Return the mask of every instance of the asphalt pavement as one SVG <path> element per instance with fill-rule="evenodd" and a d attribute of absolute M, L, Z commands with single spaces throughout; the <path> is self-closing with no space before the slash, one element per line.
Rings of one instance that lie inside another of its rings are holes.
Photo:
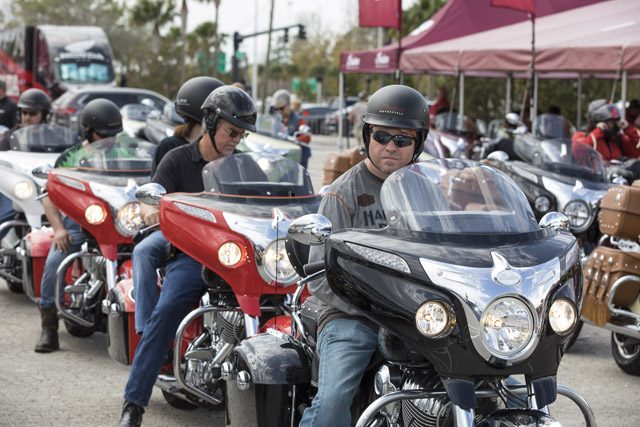
<path fill-rule="evenodd" d="M 61 351 L 48 354 L 37 354 L 32 350 L 39 335 L 39 316 L 35 304 L 24 295 L 11 293 L 0 279 L 0 426 L 116 426 L 120 415 L 123 390 L 127 380 L 129 368 L 112 360 L 107 353 L 106 335 L 97 333 L 87 338 L 71 337 L 61 325 L 60 337 Z M 640 426 L 640 413 L 638 406 L 640 391 L 640 378 L 627 375 L 616 366 L 610 354 L 610 334 L 605 331 L 586 325 L 573 348 L 564 357 L 558 375 L 558 382 L 574 388 L 584 396 L 594 409 L 599 427 Z M 165 402 L 160 392 L 156 388 L 146 412 L 143 425 L 152 426 L 224 426 L 224 419 L 222 413 L 201 409 L 186 411 L 175 410 Z M 338 143 L 334 137 L 315 137 L 309 170 L 316 190 L 320 188 L 322 163 L 327 153 L 336 150 Z M 552 414 L 560 419 L 564 426 L 580 426 L 585 424 L 578 419 L 578 412 L 563 398 L 559 398 L 557 403 L 551 407 Z"/>

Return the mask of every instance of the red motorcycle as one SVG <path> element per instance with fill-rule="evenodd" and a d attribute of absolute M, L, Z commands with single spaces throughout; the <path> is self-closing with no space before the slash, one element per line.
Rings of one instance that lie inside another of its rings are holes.
<path fill-rule="evenodd" d="M 73 154 L 67 167 L 54 169 L 49 174 L 47 187 L 50 200 L 63 213 L 81 225 L 87 239 L 80 251 L 68 255 L 58 269 L 56 281 L 56 294 L 65 296 L 56 300 L 56 305 L 68 331 L 75 336 L 88 336 L 97 331 L 109 331 L 109 352 L 115 359 L 132 358 L 139 338 L 134 330 L 134 304 L 131 281 L 132 273 L 130 256 L 133 244 L 132 236 L 143 226 L 140 214 L 140 206 L 134 195 L 139 185 L 148 182 L 155 146 L 147 142 L 120 136 L 113 138 L 107 138 L 88 145 Z M 66 271 L 79 261 L 84 271 L 74 282 L 65 281 Z M 116 288 L 123 297 L 121 304 L 105 299 L 110 291 Z"/>
<path fill-rule="evenodd" d="M 164 189 L 156 184 L 147 184 L 138 191 L 138 199 L 147 204 L 159 204 L 161 229 L 166 238 L 177 248 L 203 264 L 203 277 L 208 286 L 199 306 L 186 316 L 177 330 L 174 349 L 174 375 L 160 375 L 157 382 L 168 402 L 175 406 L 201 405 L 218 406 L 225 400 L 223 363 L 241 339 L 271 328 L 289 333 L 291 321 L 284 303 L 295 292 L 298 273 L 289 260 L 285 246 L 285 239 L 290 222 L 300 216 L 317 211 L 321 197 L 315 194 L 307 171 L 294 161 L 272 154 L 244 153 L 226 157 L 210 163 L 202 170 L 206 192 L 198 194 L 174 193 L 163 197 Z M 191 338 L 187 335 L 198 332 Z"/>

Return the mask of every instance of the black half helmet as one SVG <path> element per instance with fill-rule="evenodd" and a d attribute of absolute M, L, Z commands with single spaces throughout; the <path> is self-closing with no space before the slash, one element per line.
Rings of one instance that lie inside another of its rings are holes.
<path fill-rule="evenodd" d="M 189 117 L 201 124 L 203 117 L 201 106 L 209 94 L 214 90 L 224 85 L 224 83 L 217 79 L 212 77 L 200 76 L 188 80 L 181 86 L 176 96 L 175 106 L 177 114 L 186 119 Z"/>
<path fill-rule="evenodd" d="M 93 100 L 86 104 L 81 114 L 81 123 L 84 128 L 93 131 L 102 137 L 109 137 L 114 136 L 123 131 L 122 116 L 119 109 L 116 104 L 109 100 L 101 98 Z"/>
<path fill-rule="evenodd" d="M 209 133 L 215 133 L 217 121 L 221 118 L 240 128 L 250 131 L 255 132 L 256 128 L 255 126 L 257 115 L 256 107 L 251 97 L 243 90 L 237 87 L 229 85 L 224 85 L 212 91 L 207 97 L 201 107 L 203 114 L 206 128 Z"/>
<path fill-rule="evenodd" d="M 51 99 L 44 91 L 35 88 L 31 88 L 23 92 L 18 99 L 17 108 L 22 109 L 38 110 L 43 112 L 43 116 L 47 117 L 46 116 L 49 112 L 51 108 Z"/>
<path fill-rule="evenodd" d="M 429 122 L 428 105 L 422 94 L 410 87 L 402 85 L 389 85 L 378 90 L 370 97 L 363 117 L 363 135 L 365 147 L 368 151 L 371 130 L 369 126 L 374 125 L 405 129 L 415 129 L 417 133 L 417 139 L 414 150 L 413 161 L 417 159 L 421 153 L 429 130 Z"/>

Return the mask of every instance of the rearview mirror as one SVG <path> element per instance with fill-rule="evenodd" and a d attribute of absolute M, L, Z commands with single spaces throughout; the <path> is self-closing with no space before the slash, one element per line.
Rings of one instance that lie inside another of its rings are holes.
<path fill-rule="evenodd" d="M 32 175 L 37 178 L 46 180 L 48 177 L 48 175 L 52 168 L 52 166 L 48 164 L 44 164 L 36 167 L 32 170 Z"/>
<path fill-rule="evenodd" d="M 148 205 L 157 206 L 159 205 L 162 198 L 166 193 L 166 189 L 162 185 L 155 183 L 148 183 L 138 188 L 135 194 L 136 199 L 141 202 Z"/>
<path fill-rule="evenodd" d="M 325 217 L 318 214 L 308 214 L 294 220 L 290 225 L 288 229 L 288 238 L 290 238 L 301 244 L 315 246 L 322 245 L 331 233 L 332 229 L 332 223 Z"/>

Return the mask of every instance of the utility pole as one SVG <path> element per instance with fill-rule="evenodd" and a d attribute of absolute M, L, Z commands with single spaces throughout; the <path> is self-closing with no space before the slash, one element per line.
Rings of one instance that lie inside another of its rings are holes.
<path fill-rule="evenodd" d="M 275 0 L 271 0 L 271 6 L 269 23 L 268 38 L 267 52 L 266 56 L 263 86 L 262 105 L 263 111 L 265 111 L 267 94 L 268 94 L 268 88 L 270 76 L 270 59 L 271 41 L 271 37 L 273 26 L 273 20 L 275 5 Z"/>

